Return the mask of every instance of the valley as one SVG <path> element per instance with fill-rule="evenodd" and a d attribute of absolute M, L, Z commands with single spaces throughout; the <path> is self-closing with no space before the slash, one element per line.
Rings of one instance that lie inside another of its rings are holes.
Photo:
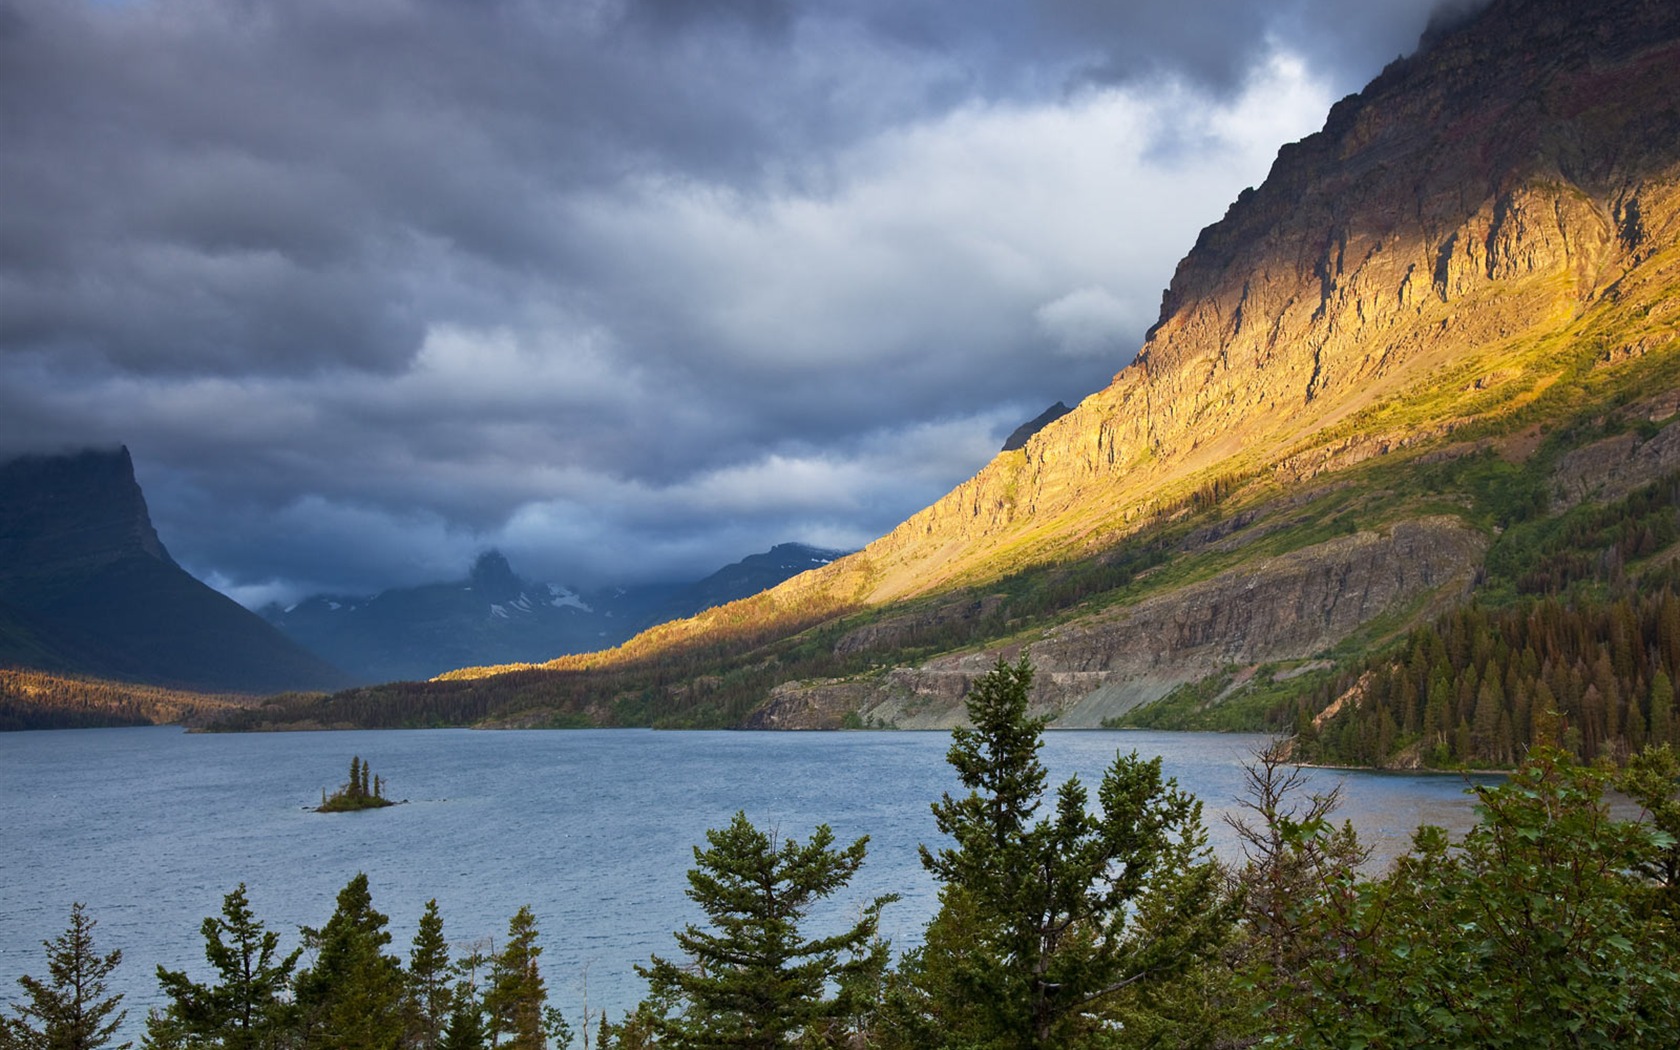
<path fill-rule="evenodd" d="M 1619 668 L 1587 697 L 1594 647 L 1625 644 L 1592 635 L 1545 658 L 1507 625 L 1502 645 L 1535 652 L 1526 671 L 1502 667 L 1501 697 L 1478 717 L 1478 686 L 1459 696 L 1464 670 L 1421 639 L 1473 620 L 1479 679 L 1489 662 L 1485 633 L 1555 605 L 1594 623 L 1626 622 L 1637 602 L 1670 594 L 1680 445 L 1680 33 L 1663 4 L 1618 0 L 1583 34 L 1566 5 L 1508 3 L 1436 35 L 1331 110 L 1321 131 L 1281 150 L 1266 181 L 1238 197 L 1179 263 L 1143 348 L 1106 388 L 1025 424 L 978 474 L 863 549 L 700 611 L 650 603 L 644 628 L 568 654 L 557 627 L 476 661 L 459 656 L 471 629 L 447 618 L 402 640 L 405 662 L 363 663 L 357 678 L 414 680 L 268 697 L 215 719 L 218 729 L 401 727 L 935 728 L 959 724 L 967 686 L 996 662 L 1027 651 L 1038 669 L 1032 708 L 1059 727 L 1162 726 L 1293 732 L 1310 726 L 1319 741 L 1377 736 L 1320 752 L 1323 759 L 1383 765 L 1502 765 L 1534 739 L 1538 683 L 1584 757 L 1627 752 L 1671 720 L 1651 711 L 1658 673 L 1672 684 L 1677 656 Z M 517 579 L 504 561 L 483 568 L 472 615 L 498 629 L 542 606 L 571 615 L 590 603 Z M 324 648 L 362 632 L 348 612 L 420 602 L 419 590 L 405 599 L 319 599 L 269 616 Z M 1356 685 L 1427 649 L 1407 701 L 1395 693 L 1384 730 L 1378 704 Z M 1641 628 L 1646 651 L 1670 652 L 1661 617 Z M 1456 691 L 1426 695 L 1443 672 Z"/>

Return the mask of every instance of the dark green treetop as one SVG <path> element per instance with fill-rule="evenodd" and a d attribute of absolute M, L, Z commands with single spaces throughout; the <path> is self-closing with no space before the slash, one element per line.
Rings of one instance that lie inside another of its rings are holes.
<path fill-rule="evenodd" d="M 923 1039 L 1011 1048 L 1078 1046 L 1104 1024 L 1099 1011 L 1116 993 L 1143 982 L 1162 982 L 1182 972 L 1223 936 L 1230 918 L 1219 872 L 1207 848 L 1199 802 L 1162 777 L 1160 760 L 1118 755 L 1098 785 L 1095 812 L 1085 787 L 1074 777 L 1056 790 L 1051 813 L 1039 818 L 1047 776 L 1038 756 L 1045 720 L 1028 716 L 1033 669 L 1025 654 L 1013 665 L 1001 660 L 972 686 L 966 701 L 971 728 L 956 729 L 948 758 L 969 794 L 954 799 L 949 793 L 932 806 L 937 825 L 954 845 L 923 853 L 923 864 L 942 882 L 941 911 L 929 928 L 929 947 L 912 960 L 910 985 L 918 986 L 917 970 L 934 980 L 920 981 L 922 1021 L 938 1016 L 938 1031 L 924 1030 Z"/>
<path fill-rule="evenodd" d="M 405 983 L 399 959 L 385 952 L 391 940 L 386 917 L 372 907 L 366 874 L 358 874 L 339 892 L 336 911 L 321 930 L 305 930 L 306 939 L 317 948 L 315 965 L 297 975 L 296 1002 L 302 1013 L 302 1044 L 307 1048 L 320 1047 L 335 1050 L 392 1050 L 400 1044 L 405 1028 L 403 1007 Z"/>
<path fill-rule="evenodd" d="M 427 902 L 410 949 L 407 977 L 410 1006 L 410 1033 L 408 1044 L 420 1050 L 433 1050 L 440 1045 L 453 1008 L 454 994 L 453 973 L 448 944 L 443 933 L 443 921 L 435 898 Z"/>
<path fill-rule="evenodd" d="M 484 1012 L 492 1045 L 517 1050 L 541 1050 L 546 1044 L 545 1011 L 547 992 L 537 961 L 542 949 L 537 943 L 538 930 L 535 918 L 528 906 L 522 906 L 510 920 L 507 943 L 491 960 L 490 984 L 484 996 Z"/>
<path fill-rule="evenodd" d="M 244 883 L 224 897 L 221 917 L 207 917 L 201 926 L 206 958 L 216 972 L 216 982 L 208 984 L 191 981 L 184 972 L 158 967 L 158 982 L 170 1004 L 148 1018 L 145 1045 L 149 1048 L 184 1046 L 223 1048 L 227 1050 L 264 1050 L 285 1045 L 295 1017 L 289 994 L 292 975 L 302 949 L 295 949 L 284 957 L 278 955 L 279 935 L 263 926 L 250 909 Z"/>
<path fill-rule="evenodd" d="M 708 849 L 695 848 L 687 895 L 706 913 L 710 929 L 690 925 L 674 936 L 691 961 L 685 966 L 654 956 L 648 966 L 636 968 L 650 983 L 653 1003 L 671 1003 L 672 1009 L 656 1007 L 659 1039 L 679 1047 L 785 1047 L 791 1037 L 839 1023 L 851 1009 L 843 995 L 829 995 L 831 985 L 843 991 L 865 969 L 879 973 L 886 960 L 886 947 L 875 939 L 880 909 L 894 898 L 880 897 L 865 907 L 859 922 L 831 936 L 808 938 L 799 929 L 813 904 L 844 888 L 865 859 L 867 836 L 837 850 L 830 827 L 820 824 L 804 844 L 756 829 L 742 812 L 723 828 L 706 831 Z"/>

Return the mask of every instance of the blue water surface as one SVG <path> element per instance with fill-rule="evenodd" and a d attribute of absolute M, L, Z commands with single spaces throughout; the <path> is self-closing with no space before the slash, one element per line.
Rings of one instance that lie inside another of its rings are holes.
<path fill-rule="evenodd" d="M 157 1002 L 156 965 L 207 977 L 198 927 L 242 881 L 257 915 L 293 947 L 299 925 L 324 925 L 339 889 L 359 871 L 368 874 L 376 908 L 390 916 L 395 948 L 404 954 L 426 901 L 438 900 L 449 940 L 463 945 L 498 938 L 519 906 L 530 905 L 538 919 L 550 997 L 575 1023 L 585 1007 L 621 1014 L 646 990 L 631 968 L 654 953 L 676 956 L 671 931 L 702 918 L 683 894 L 695 844 L 741 809 L 757 825 L 804 839 L 819 822 L 831 825 L 840 843 L 869 835 L 869 858 L 849 892 L 813 920 L 837 927 L 873 896 L 891 892 L 904 898 L 885 912 L 884 931 L 900 949 L 911 946 L 935 908 L 935 886 L 918 863 L 918 844 L 940 844 L 928 804 L 958 786 L 944 758 L 951 738 L 944 732 L 795 733 L 461 730 L 202 735 L 166 728 L 0 733 L 0 1004 L 17 998 L 16 976 L 46 973 L 41 942 L 64 931 L 71 902 L 81 901 L 97 921 L 97 945 L 126 953 L 112 984 L 126 995 L 131 1032 Z M 1242 789 L 1242 768 L 1265 738 L 1222 734 L 1069 731 L 1048 733 L 1043 754 L 1054 784 L 1072 774 L 1093 785 L 1119 749 L 1162 756 L 1166 772 L 1203 800 L 1212 841 L 1222 856 L 1236 856 L 1235 839 L 1223 822 Z M 1316 790 L 1343 783 L 1342 811 L 1386 857 L 1399 852 L 1419 822 L 1463 828 L 1471 810 L 1459 777 L 1315 772 Z M 400 806 L 360 813 L 316 815 L 321 792 L 343 782 L 353 754 L 370 762 Z"/>

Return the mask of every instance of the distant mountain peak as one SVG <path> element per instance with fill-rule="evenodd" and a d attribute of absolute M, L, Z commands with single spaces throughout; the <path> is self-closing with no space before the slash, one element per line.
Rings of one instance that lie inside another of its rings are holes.
<path fill-rule="evenodd" d="M 799 573 L 821 567 L 847 553 L 799 543 L 784 543 L 736 562 L 698 582 L 674 581 L 582 589 L 521 579 L 500 550 L 488 549 L 478 554 L 465 579 L 390 589 L 365 599 L 316 594 L 289 607 L 266 606 L 261 615 L 293 639 L 366 682 L 424 678 L 461 667 L 549 660 L 569 652 L 592 651 L 618 644 L 643 628 L 754 594 Z"/>
<path fill-rule="evenodd" d="M 1024 447 L 1029 439 L 1051 423 L 1069 413 L 1071 409 L 1060 400 L 1033 419 L 1015 429 L 1006 440 L 1000 450 L 1004 452 L 1014 451 Z"/>
<path fill-rule="evenodd" d="M 510 600 L 518 597 L 526 586 L 514 573 L 508 560 L 499 550 L 489 549 L 478 555 L 470 571 L 469 580 L 475 591 L 494 602 Z"/>

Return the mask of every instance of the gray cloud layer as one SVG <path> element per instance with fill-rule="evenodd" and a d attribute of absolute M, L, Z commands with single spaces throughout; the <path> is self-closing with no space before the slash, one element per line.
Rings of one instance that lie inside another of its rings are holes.
<path fill-rule="evenodd" d="M 1328 104 L 1414 44 L 1428 16 L 1426 0 L 1180 0 L 1174 4 L 1085 0 L 827 0 L 366 0 L 0 0 L 0 455 L 124 441 L 132 448 L 164 539 L 182 562 L 247 602 L 317 588 L 360 590 L 457 574 L 475 549 L 500 544 L 523 572 L 576 582 L 697 573 L 787 538 L 849 547 L 873 538 L 978 468 L 1010 429 L 1051 402 L 1094 391 L 1134 353 L 1176 259 L 1242 186 L 1260 181 L 1278 145 L 1316 128 Z"/>

